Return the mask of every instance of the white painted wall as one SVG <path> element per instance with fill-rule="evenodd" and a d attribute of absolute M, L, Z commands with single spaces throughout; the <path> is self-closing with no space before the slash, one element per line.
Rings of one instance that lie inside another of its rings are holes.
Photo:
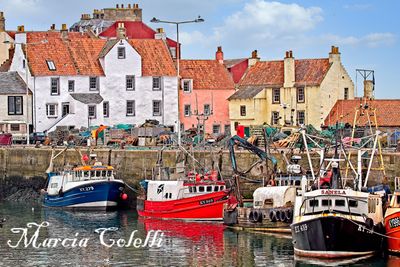
<path fill-rule="evenodd" d="M 141 65 L 141 57 L 131 45 L 124 40 L 122 45 L 126 47 L 126 59 L 118 59 L 117 52 L 119 43 L 114 46 L 104 58 L 99 60 L 104 68 L 105 76 L 100 77 L 100 88 L 99 92 L 104 101 L 109 101 L 109 117 L 104 119 L 103 112 L 103 103 L 98 104 L 96 108 L 97 113 L 96 118 L 89 121 L 90 125 L 113 125 L 122 123 L 127 124 L 134 124 L 138 125 L 144 123 L 146 119 L 154 119 L 168 126 L 174 126 L 177 130 L 178 110 L 178 101 L 177 80 L 176 76 L 169 77 L 164 75 L 161 80 L 162 87 L 162 91 L 153 91 L 152 86 L 152 77 L 146 76 L 142 76 Z M 34 125 L 36 125 L 35 131 L 42 131 L 47 130 L 59 120 L 56 126 L 74 126 L 78 128 L 88 126 L 88 106 L 72 98 L 68 89 L 68 80 L 75 80 L 75 89 L 74 93 L 97 93 L 89 90 L 89 76 L 38 76 L 29 78 L 29 83 L 34 92 Z M 19 72 L 21 77 L 25 77 L 25 71 L 22 67 L 22 60 L 24 57 L 19 45 L 16 50 L 11 69 Z M 53 103 L 58 104 L 58 118 L 48 118 L 46 115 L 46 104 Z M 50 95 L 50 85 L 52 77 L 60 79 L 60 95 Z M 153 116 L 152 107 L 153 100 L 159 100 L 163 101 L 163 110 L 161 116 Z M 126 91 L 126 75 L 135 75 L 135 91 Z M 135 100 L 135 116 L 126 116 L 126 100 Z M 69 102 L 71 114 L 60 120 L 62 112 L 62 102 Z"/>

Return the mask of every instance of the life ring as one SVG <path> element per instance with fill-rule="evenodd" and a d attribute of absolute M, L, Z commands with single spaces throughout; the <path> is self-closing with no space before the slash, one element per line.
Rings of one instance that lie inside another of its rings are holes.
<path fill-rule="evenodd" d="M 269 211 L 269 220 L 272 222 L 276 222 L 277 218 L 276 215 L 276 211 L 272 209 Z"/>

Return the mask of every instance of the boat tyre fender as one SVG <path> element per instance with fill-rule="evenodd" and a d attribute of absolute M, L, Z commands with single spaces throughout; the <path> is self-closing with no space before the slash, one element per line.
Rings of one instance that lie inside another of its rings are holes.
<path fill-rule="evenodd" d="M 291 209 L 289 209 L 285 210 L 286 223 L 287 221 L 288 223 L 292 221 L 292 214 L 293 216 L 292 211 Z"/>
<path fill-rule="evenodd" d="M 255 222 L 254 217 L 254 210 L 251 210 L 248 217 L 248 220 L 253 223 Z"/>
<path fill-rule="evenodd" d="M 286 214 L 286 210 L 281 210 L 280 213 L 280 218 L 279 218 L 281 222 L 285 222 L 287 219 Z"/>
<path fill-rule="evenodd" d="M 281 212 L 283 212 L 279 209 L 277 209 L 276 212 L 276 217 L 277 221 L 280 221 L 281 216 Z"/>
<path fill-rule="evenodd" d="M 372 219 L 370 218 L 366 218 L 365 220 L 366 228 L 370 230 L 372 230 L 374 227 L 374 223 Z"/>
<path fill-rule="evenodd" d="M 262 212 L 260 211 L 255 210 L 253 213 L 254 222 L 262 222 L 263 216 Z"/>
<path fill-rule="evenodd" d="M 274 209 L 271 209 L 269 212 L 269 219 L 271 222 L 275 222 L 277 221 L 276 212 Z"/>

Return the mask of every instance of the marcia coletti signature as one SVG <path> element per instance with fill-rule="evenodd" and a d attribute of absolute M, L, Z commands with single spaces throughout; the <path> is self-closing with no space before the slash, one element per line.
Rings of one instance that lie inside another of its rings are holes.
<path fill-rule="evenodd" d="M 67 248 L 88 247 L 92 239 L 88 237 L 79 237 L 79 233 L 75 233 L 74 237 L 62 238 L 48 238 L 40 239 L 40 231 L 50 226 L 49 222 L 45 221 L 39 224 L 33 222 L 27 223 L 27 228 L 12 228 L 11 232 L 18 235 L 18 240 L 8 240 L 7 245 L 12 248 L 24 247 L 43 248 L 55 248 L 61 246 Z M 110 248 L 115 246 L 120 248 L 127 247 L 141 248 L 144 247 L 161 247 L 162 245 L 164 233 L 159 230 L 152 230 L 148 231 L 146 236 L 144 239 L 136 236 L 138 232 L 137 230 L 132 231 L 128 240 L 122 238 L 116 239 L 107 237 L 108 233 L 115 232 L 119 229 L 115 227 L 111 227 L 109 228 L 99 228 L 94 231 L 99 234 L 98 240 L 102 246 Z M 35 232 L 31 235 L 29 230 L 30 229 Z"/>

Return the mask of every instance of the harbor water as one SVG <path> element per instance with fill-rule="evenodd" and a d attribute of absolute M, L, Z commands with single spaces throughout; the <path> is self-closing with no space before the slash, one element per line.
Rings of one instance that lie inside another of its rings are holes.
<path fill-rule="evenodd" d="M 0 202 L 0 219 L 5 217 L 6 221 L 0 231 L 0 266 L 300 266 L 333 265 L 344 264 L 350 266 L 400 266 L 400 258 L 389 258 L 377 257 L 369 259 L 354 260 L 323 262 L 317 260 L 299 259 L 294 256 L 290 236 L 271 235 L 226 229 L 221 223 L 201 222 L 188 222 L 168 220 L 139 219 L 135 210 L 127 210 L 111 212 L 73 212 L 44 208 L 39 205 Z M 153 233 L 152 240 L 161 241 L 156 244 L 136 243 L 135 239 L 146 240 L 148 233 Z M 159 238 L 155 239 L 155 230 L 159 230 Z M 127 243 L 132 235 L 134 242 Z M 49 239 L 56 239 L 60 241 L 47 242 Z M 37 231 L 39 235 L 33 240 Z M 121 239 L 126 241 L 117 241 Z"/>

